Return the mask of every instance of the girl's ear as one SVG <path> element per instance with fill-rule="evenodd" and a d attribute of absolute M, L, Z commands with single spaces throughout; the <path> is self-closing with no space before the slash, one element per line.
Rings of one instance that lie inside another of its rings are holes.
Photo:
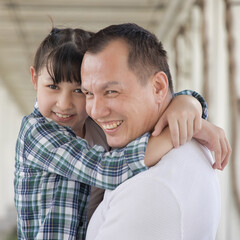
<path fill-rule="evenodd" d="M 32 83 L 35 90 L 37 90 L 37 74 L 35 69 L 32 65 L 30 68 L 31 78 Z"/>
<path fill-rule="evenodd" d="M 155 99 L 157 103 L 162 103 L 164 99 L 165 99 L 168 93 L 169 88 L 168 87 L 168 79 L 165 73 L 161 71 L 155 74 L 152 80 L 153 94 L 154 92 Z"/>

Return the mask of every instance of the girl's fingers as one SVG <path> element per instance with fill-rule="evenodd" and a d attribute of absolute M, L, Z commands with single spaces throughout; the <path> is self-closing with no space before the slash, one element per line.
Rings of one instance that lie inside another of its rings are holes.
<path fill-rule="evenodd" d="M 177 148 L 179 145 L 179 129 L 178 122 L 174 119 L 169 119 L 169 127 L 172 141 L 174 148 Z"/>

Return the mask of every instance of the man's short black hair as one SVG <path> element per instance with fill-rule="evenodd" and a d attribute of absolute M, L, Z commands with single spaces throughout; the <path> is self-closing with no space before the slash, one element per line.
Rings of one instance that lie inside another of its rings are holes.
<path fill-rule="evenodd" d="M 95 54 L 100 52 L 111 42 L 115 40 L 122 40 L 126 42 L 129 50 L 128 63 L 129 68 L 135 72 L 139 79 L 142 84 L 146 84 L 149 77 L 162 70 L 168 77 L 169 89 L 172 94 L 173 88 L 172 79 L 167 60 L 167 54 L 163 47 L 162 43 L 158 40 L 156 36 L 145 29 L 135 24 L 131 23 L 124 23 L 126 24 L 112 25 L 107 27 L 101 30 L 92 36 L 88 42 L 88 48 L 87 52 Z"/>

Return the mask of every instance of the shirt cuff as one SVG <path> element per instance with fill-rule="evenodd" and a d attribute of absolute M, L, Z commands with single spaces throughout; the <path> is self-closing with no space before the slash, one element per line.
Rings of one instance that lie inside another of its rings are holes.
<path fill-rule="evenodd" d="M 200 103 L 202 107 L 202 118 L 206 120 L 208 116 L 208 109 L 207 104 L 203 97 L 198 93 L 194 91 L 190 90 L 184 90 L 177 93 L 174 93 L 174 97 L 178 95 L 189 95 L 195 97 Z"/>
<path fill-rule="evenodd" d="M 144 162 L 146 148 L 150 135 L 150 133 L 146 133 L 143 135 L 131 142 L 125 147 L 124 152 L 125 160 L 127 164 L 128 164 L 134 175 L 138 174 L 138 173 L 148 169 Z"/>

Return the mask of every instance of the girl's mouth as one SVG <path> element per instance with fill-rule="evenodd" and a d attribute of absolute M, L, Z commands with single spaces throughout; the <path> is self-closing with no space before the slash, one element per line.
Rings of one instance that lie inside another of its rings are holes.
<path fill-rule="evenodd" d="M 66 119 L 67 118 L 71 117 L 72 115 L 61 114 L 59 113 L 54 113 L 58 116 L 57 117 Z"/>

